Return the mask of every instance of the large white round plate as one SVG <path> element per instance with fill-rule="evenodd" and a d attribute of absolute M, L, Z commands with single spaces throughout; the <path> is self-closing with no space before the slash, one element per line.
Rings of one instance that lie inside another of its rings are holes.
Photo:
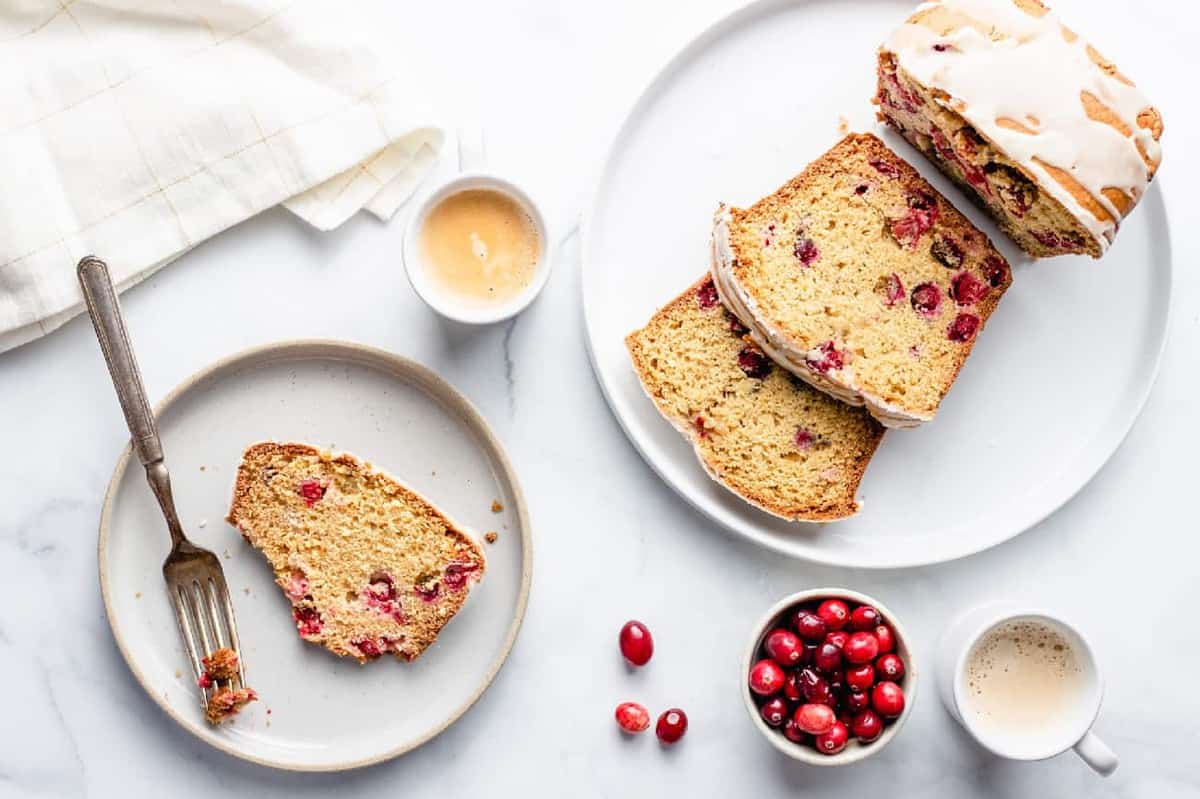
<path fill-rule="evenodd" d="M 101 519 L 99 553 L 101 585 L 112 631 L 128 665 L 150 696 L 182 727 L 224 752 L 261 764 L 296 770 L 338 770 L 378 762 L 417 747 L 451 725 L 487 688 L 509 653 L 524 614 L 531 576 L 531 538 L 522 493 L 502 448 L 472 405 L 431 371 L 398 356 L 348 343 L 309 341 L 273 345 L 237 355 L 202 372 L 174 391 L 156 412 L 180 517 L 190 538 L 220 555 L 236 612 L 248 682 L 262 697 L 232 723 L 215 730 L 206 724 L 166 594 L 160 569 L 170 541 L 138 461 L 123 453 L 112 478 Z M 245 445 L 263 439 L 296 440 L 357 454 L 406 482 L 477 533 L 499 531 L 498 542 L 486 546 L 488 573 L 432 647 L 410 665 L 387 657 L 363 667 L 298 638 L 288 602 L 276 586 L 267 561 L 224 522 L 236 468 Z M 491 510 L 494 499 L 505 507 L 500 514 Z"/>
<path fill-rule="evenodd" d="M 708 478 L 685 441 L 660 417 L 635 378 L 622 339 L 707 270 L 710 221 L 718 201 L 744 206 L 771 192 L 835 142 L 841 117 L 855 130 L 877 129 L 872 104 L 876 47 L 914 8 L 913 0 L 763 0 L 733 13 L 696 38 L 663 69 L 635 105 L 617 135 L 584 226 L 582 286 L 588 344 L 602 390 L 627 435 L 655 470 L 692 505 L 726 527 L 779 552 L 833 565 L 886 568 L 929 564 L 968 555 L 1005 541 L 1038 522 L 1073 496 L 1114 452 L 1138 415 L 1153 382 L 1164 341 L 1171 294 L 1171 254 L 1165 205 L 1157 186 L 1149 192 L 1103 260 L 1060 258 L 1035 264 L 1024 261 L 958 190 L 897 136 L 883 137 L 1006 250 L 1016 266 L 1015 280 L 933 423 L 916 430 L 888 433 L 860 488 L 865 507 L 857 518 L 823 526 L 787 524 L 753 508 Z"/>

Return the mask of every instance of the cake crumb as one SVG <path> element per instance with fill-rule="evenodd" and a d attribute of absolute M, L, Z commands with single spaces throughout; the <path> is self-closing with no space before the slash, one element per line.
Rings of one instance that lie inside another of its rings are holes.
<path fill-rule="evenodd" d="M 142 598 L 142 594 L 140 591 L 136 592 L 135 592 L 134 596 L 136 600 L 140 600 L 141 596 Z"/>
<path fill-rule="evenodd" d="M 182 678 L 182 671 L 178 669 L 175 672 L 175 676 L 178 680 L 178 678 Z"/>
<path fill-rule="evenodd" d="M 199 468 L 201 472 L 202 472 L 206 471 L 206 467 L 205 465 L 201 465 Z"/>
<path fill-rule="evenodd" d="M 212 680 L 230 680 L 239 672 L 239 658 L 235 651 L 227 647 L 221 647 L 202 659 L 202 665 L 204 669 L 204 676 Z"/>
<path fill-rule="evenodd" d="M 198 528 L 202 529 L 206 528 L 207 524 L 207 520 L 205 519 L 201 519 L 198 523 Z"/>
<path fill-rule="evenodd" d="M 498 499 L 494 499 L 491 505 L 491 511 L 494 513 L 499 513 L 503 511 L 504 507 Z"/>
<path fill-rule="evenodd" d="M 206 710 L 206 719 L 210 724 L 217 725 L 232 718 L 248 703 L 257 700 L 257 696 L 253 689 L 244 688 L 234 691 L 227 688 L 222 688 L 215 692 L 209 701 Z"/>
<path fill-rule="evenodd" d="M 230 559 L 232 556 L 228 549 L 224 549 L 223 551 L 223 555 L 226 559 Z"/>
<path fill-rule="evenodd" d="M 850 129 L 849 121 L 843 116 L 839 116 L 838 121 L 838 133 L 843 136 L 849 133 Z"/>
<path fill-rule="evenodd" d="M 485 539 L 487 543 L 491 544 L 496 542 L 498 538 L 498 533 L 494 531 L 490 531 L 485 534 Z"/>
<path fill-rule="evenodd" d="M 244 587 L 243 590 L 245 595 L 249 596 L 252 590 L 248 587 Z"/>

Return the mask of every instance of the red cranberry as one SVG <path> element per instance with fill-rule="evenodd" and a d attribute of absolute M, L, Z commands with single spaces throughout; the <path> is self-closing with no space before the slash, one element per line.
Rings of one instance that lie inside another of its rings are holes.
<path fill-rule="evenodd" d="M 795 743 L 803 743 L 807 742 L 808 736 L 796 723 L 794 718 L 787 718 L 783 726 L 783 734 L 789 740 Z"/>
<path fill-rule="evenodd" d="M 875 628 L 874 633 L 879 645 L 879 650 L 881 654 L 894 651 L 895 645 L 895 638 L 892 629 L 886 625 L 880 624 Z"/>
<path fill-rule="evenodd" d="M 454 591 L 461 590 L 466 584 L 470 574 L 478 570 L 479 566 L 473 563 L 452 562 L 445 567 L 444 574 L 444 582 L 447 588 Z"/>
<path fill-rule="evenodd" d="M 799 680 L 800 670 L 793 670 L 787 674 L 782 691 L 784 697 L 791 702 L 799 702 L 803 697 L 803 692 L 801 684 Z"/>
<path fill-rule="evenodd" d="M 937 316 L 941 309 L 941 292 L 934 283 L 923 283 L 914 288 L 911 297 L 911 304 L 915 311 L 925 317 Z"/>
<path fill-rule="evenodd" d="M 631 620 L 622 627 L 619 634 L 619 645 L 622 655 L 631 665 L 638 666 L 644 665 L 651 659 L 653 652 L 653 639 L 647 627 L 639 621 Z"/>
<path fill-rule="evenodd" d="M 832 697 L 832 693 L 829 682 L 823 678 L 810 668 L 805 668 L 799 673 L 797 681 L 805 700 L 810 703 L 828 704 Z"/>
<path fill-rule="evenodd" d="M 293 607 L 293 615 L 300 637 L 307 637 L 319 634 L 323 627 L 322 617 L 315 607 L 306 605 Z"/>
<path fill-rule="evenodd" d="M 801 665 L 811 665 L 815 658 L 815 653 L 820 644 L 812 642 L 806 642 L 804 645 L 804 655 L 801 662 Z"/>
<path fill-rule="evenodd" d="M 872 691 L 871 700 L 873 709 L 881 716 L 885 718 L 895 718 L 901 715 L 904 709 L 905 701 L 903 690 L 893 681 L 884 681 L 877 684 Z"/>
<path fill-rule="evenodd" d="M 798 428 L 794 436 L 793 441 L 797 448 L 803 451 L 811 450 L 817 438 L 809 431 L 803 428 Z"/>
<path fill-rule="evenodd" d="M 862 605 L 855 609 L 851 615 L 849 623 L 850 630 L 855 631 L 868 631 L 882 623 L 882 618 L 878 611 L 874 608 L 868 605 Z"/>
<path fill-rule="evenodd" d="M 877 657 L 879 652 L 878 643 L 873 634 L 865 632 L 856 632 L 851 634 L 843 648 L 844 657 L 851 664 L 864 664 L 869 663 Z"/>
<path fill-rule="evenodd" d="M 875 669 L 870 663 L 848 668 L 845 673 L 845 682 L 851 689 L 855 690 L 864 691 L 872 686 L 875 681 Z"/>
<path fill-rule="evenodd" d="M 719 301 L 719 296 L 713 280 L 710 278 L 700 285 L 696 291 L 698 305 L 703 310 L 707 310 L 716 306 Z"/>
<path fill-rule="evenodd" d="M 382 652 L 378 642 L 372 639 L 363 637 L 355 639 L 349 642 L 362 653 L 361 654 L 365 657 L 373 659 L 379 657 Z"/>
<path fill-rule="evenodd" d="M 840 630 L 828 634 L 825 640 L 827 643 L 831 643 L 840 648 L 842 648 L 849 636 L 849 633 Z"/>
<path fill-rule="evenodd" d="M 878 739 L 883 730 L 883 723 L 881 718 L 874 712 L 870 710 L 863 710 L 854 717 L 850 727 L 851 732 L 863 743 L 869 743 Z"/>
<path fill-rule="evenodd" d="M 882 174 L 890 178 L 896 178 L 900 177 L 899 169 L 893 164 L 877 159 L 873 159 L 868 162 L 873 168 Z"/>
<path fill-rule="evenodd" d="M 769 696 L 781 690 L 785 681 L 785 675 L 783 669 L 771 659 L 762 659 L 752 666 L 749 678 L 749 685 L 752 691 L 761 696 Z"/>
<path fill-rule="evenodd" d="M 805 704 L 797 708 L 793 717 L 796 724 L 800 729 L 809 734 L 818 735 L 829 731 L 837 722 L 835 711 L 826 704 Z"/>
<path fill-rule="evenodd" d="M 820 255 L 819 249 L 813 240 L 802 235 L 799 235 L 794 246 L 794 254 L 805 266 L 809 266 L 819 259 Z"/>
<path fill-rule="evenodd" d="M 936 235 L 931 246 L 931 253 L 935 259 L 948 268 L 952 269 L 960 267 L 964 260 L 962 248 L 950 237 L 943 235 Z"/>
<path fill-rule="evenodd" d="M 982 269 L 984 275 L 991 287 L 1000 287 L 1008 279 L 1009 271 L 1009 267 L 1006 261 L 1001 257 L 993 255 L 989 255 L 985 260 Z"/>
<path fill-rule="evenodd" d="M 970 306 L 982 300 L 990 290 L 987 284 L 968 271 L 962 271 L 953 277 L 951 284 L 950 295 L 959 306 Z"/>
<path fill-rule="evenodd" d="M 832 755 L 842 751 L 848 743 L 849 733 L 847 726 L 839 721 L 835 723 L 828 731 L 817 736 L 815 740 L 815 747 L 823 754 Z"/>
<path fill-rule="evenodd" d="M 650 717 L 648 711 L 643 705 L 633 702 L 623 702 L 616 707 L 615 716 L 617 723 L 624 732 L 634 734 L 639 733 L 647 729 L 650 723 Z"/>
<path fill-rule="evenodd" d="M 810 352 L 806 358 L 806 365 L 818 372 L 824 374 L 832 370 L 841 370 L 845 364 L 845 354 L 838 350 L 834 342 L 830 339 L 817 347 L 815 352 Z"/>
<path fill-rule="evenodd" d="M 806 641 L 813 642 L 822 641 L 827 633 L 825 622 L 818 615 L 806 610 L 801 610 L 794 615 L 793 625 L 800 637 Z"/>
<path fill-rule="evenodd" d="M 876 670 L 886 679 L 894 682 L 898 681 L 904 676 L 905 668 L 902 660 L 897 654 L 882 654 L 875 663 Z"/>
<path fill-rule="evenodd" d="M 761 716 L 768 725 L 773 727 L 777 727 L 781 726 L 788 715 L 788 703 L 781 697 L 777 696 L 764 703 L 760 709 Z"/>
<path fill-rule="evenodd" d="M 840 599 L 828 599 L 821 603 L 817 610 L 817 614 L 825 624 L 828 631 L 839 631 L 848 623 L 850 612 L 848 605 Z"/>
<path fill-rule="evenodd" d="M 305 502 L 308 507 L 313 507 L 317 501 L 322 499 L 326 491 L 326 486 L 318 478 L 308 478 L 301 481 L 299 485 L 298 492 Z"/>
<path fill-rule="evenodd" d="M 673 708 L 661 713 L 656 726 L 656 734 L 660 741 L 666 744 L 673 744 L 683 737 L 688 727 L 687 715 L 681 709 Z"/>
<path fill-rule="evenodd" d="M 865 690 L 850 690 L 845 697 L 845 707 L 854 713 L 870 708 L 870 696 Z"/>
<path fill-rule="evenodd" d="M 881 279 L 875 288 L 884 295 L 886 307 L 894 307 L 905 295 L 905 289 L 902 281 L 898 274 L 892 273 L 891 275 Z"/>
<path fill-rule="evenodd" d="M 765 641 L 764 647 L 768 655 L 782 666 L 789 667 L 799 665 L 804 656 L 804 647 L 798 636 L 785 629 L 777 629 L 769 633 Z"/>
<path fill-rule="evenodd" d="M 814 656 L 814 665 L 819 671 L 827 673 L 833 672 L 841 666 L 843 658 L 843 650 L 834 644 L 827 642 L 821 644 L 818 648 Z"/>
<path fill-rule="evenodd" d="M 738 354 L 738 365 L 747 376 L 754 379 L 763 380 L 771 373 L 772 364 L 765 354 L 753 347 L 745 347 Z"/>
<path fill-rule="evenodd" d="M 981 321 L 978 316 L 968 313 L 960 313 L 947 329 L 947 335 L 950 340 L 960 343 L 966 343 L 973 339 L 981 326 Z"/>

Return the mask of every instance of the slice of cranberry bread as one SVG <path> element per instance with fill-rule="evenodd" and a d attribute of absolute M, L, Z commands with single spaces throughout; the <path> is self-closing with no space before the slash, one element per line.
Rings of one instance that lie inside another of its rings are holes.
<path fill-rule="evenodd" d="M 461 609 L 472 583 L 482 578 L 486 562 L 479 544 L 422 496 L 349 454 L 330 455 L 306 444 L 264 442 L 249 446 L 239 467 L 228 521 L 271 562 L 277 583 L 292 603 L 294 620 L 301 637 L 340 655 L 366 661 L 387 653 L 412 661 L 434 642 L 442 628 Z"/>
<path fill-rule="evenodd" d="M 1012 280 L 1009 266 L 991 242 L 914 170 L 873 135 L 852 133 L 776 192 L 746 209 L 720 207 L 714 220 L 712 273 L 722 300 L 748 329 L 753 340 L 777 362 L 813 386 L 851 405 L 864 406 L 887 427 L 911 427 L 930 420 L 961 369 L 978 335 Z"/>
<path fill-rule="evenodd" d="M 745 339 L 745 328 L 721 306 L 712 280 L 704 278 L 655 314 L 648 324 L 625 339 L 642 386 L 664 416 L 691 442 L 702 465 L 714 479 L 757 507 L 788 520 L 816 522 L 846 518 L 859 510 L 855 492 L 884 431 L 866 412 L 828 398 L 775 366 L 759 348 Z"/>
<path fill-rule="evenodd" d="M 1040 0 L 942 0 L 924 3 L 879 49 L 877 102 L 882 118 L 976 199 L 1023 250 L 1037 258 L 1076 253 L 1100 257 L 1112 241 L 1120 225 L 1144 193 L 1161 162 L 1162 115 L 1116 67 L 1057 18 Z"/>

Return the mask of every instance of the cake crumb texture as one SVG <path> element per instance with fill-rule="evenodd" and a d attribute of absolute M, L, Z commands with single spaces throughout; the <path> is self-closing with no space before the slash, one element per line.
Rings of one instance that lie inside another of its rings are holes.
<path fill-rule="evenodd" d="M 331 455 L 306 444 L 265 442 L 251 445 L 242 456 L 228 520 L 271 562 L 276 581 L 292 604 L 292 616 L 301 637 L 338 655 L 366 662 L 388 653 L 406 661 L 418 657 L 463 606 L 471 586 L 482 578 L 486 566 L 483 552 L 471 536 L 420 495 L 347 453 Z"/>

